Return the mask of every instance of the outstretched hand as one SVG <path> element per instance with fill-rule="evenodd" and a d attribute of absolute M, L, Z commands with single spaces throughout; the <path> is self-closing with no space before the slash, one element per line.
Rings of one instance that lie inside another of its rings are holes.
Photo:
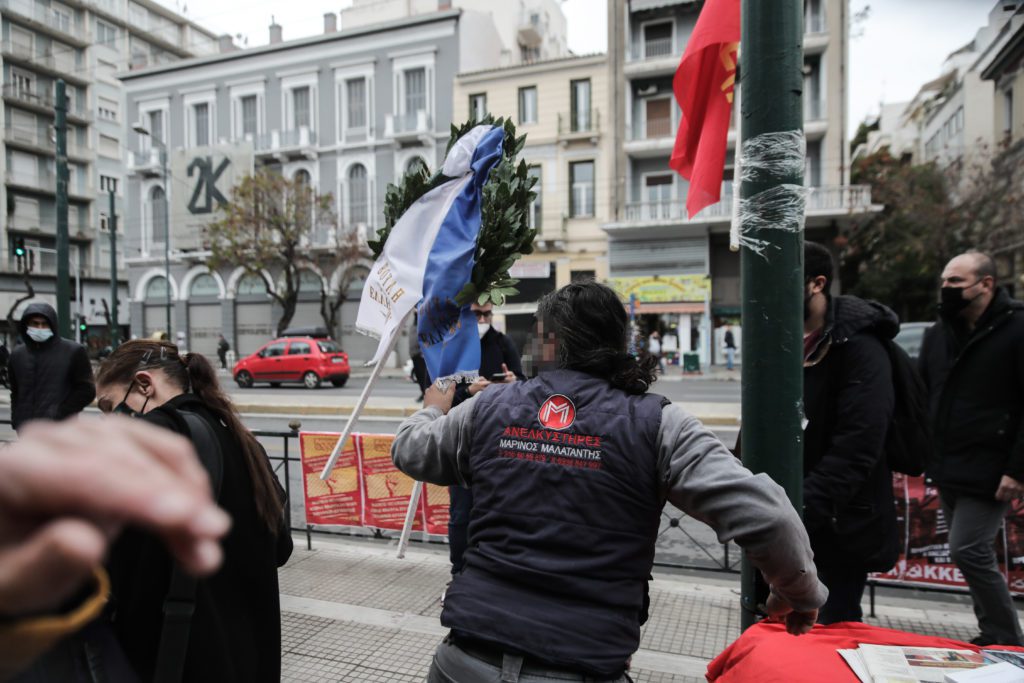
<path fill-rule="evenodd" d="M 785 600 L 772 592 L 765 604 L 765 611 L 770 619 L 785 623 L 787 632 L 793 635 L 802 635 L 810 632 L 817 620 L 818 610 L 802 611 L 795 611 Z"/>

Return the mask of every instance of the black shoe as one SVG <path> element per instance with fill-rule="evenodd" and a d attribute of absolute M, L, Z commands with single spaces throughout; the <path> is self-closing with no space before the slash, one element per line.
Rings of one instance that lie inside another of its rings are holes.
<path fill-rule="evenodd" d="M 418 402 L 423 402 L 425 396 L 422 392 L 416 400 Z"/>
<path fill-rule="evenodd" d="M 985 647 L 998 644 L 996 640 L 990 637 L 983 634 L 978 635 L 970 640 L 970 644 L 980 647 Z"/>

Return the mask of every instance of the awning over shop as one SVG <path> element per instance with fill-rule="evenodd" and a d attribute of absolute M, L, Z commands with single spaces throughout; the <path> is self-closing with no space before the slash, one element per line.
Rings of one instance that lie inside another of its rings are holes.
<path fill-rule="evenodd" d="M 688 314 L 704 314 L 706 304 L 698 302 L 647 303 L 638 302 L 636 306 L 636 314 L 661 314 L 665 313 Z"/>

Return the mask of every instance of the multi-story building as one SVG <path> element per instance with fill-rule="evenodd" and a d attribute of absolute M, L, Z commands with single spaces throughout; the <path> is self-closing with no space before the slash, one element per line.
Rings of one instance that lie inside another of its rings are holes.
<path fill-rule="evenodd" d="M 133 136 L 128 187 L 128 259 L 133 334 L 143 335 L 165 329 L 167 286 L 171 289 L 172 329 L 190 349 L 211 354 L 221 330 L 239 354 L 251 353 L 274 334 L 280 311 L 266 292 L 277 285 L 278 272 L 246 277 L 241 268 L 210 270 L 206 264 L 209 252 L 175 221 L 170 238 L 170 283 L 165 276 L 165 238 L 162 226 L 165 196 L 172 207 L 185 206 L 191 191 L 188 177 L 164 177 L 159 151 L 149 141 L 155 133 L 175 155 L 231 149 L 252 159 L 249 167 L 274 169 L 290 178 L 302 177 L 321 193 L 333 195 L 342 229 L 371 234 L 381 226 L 386 188 L 415 163 L 435 169 L 443 159 L 453 117 L 451 89 L 457 74 L 470 66 L 498 65 L 502 47 L 490 16 L 470 11 L 438 10 L 401 19 L 338 31 L 334 14 L 325 15 L 324 34 L 282 43 L 280 26 L 272 26 L 270 45 L 136 71 L 124 76 L 128 121 L 140 121 L 149 135 Z M 320 294 L 335 295 L 347 271 L 330 260 L 336 234 L 316 235 L 317 262 L 302 270 L 299 303 L 291 325 L 322 325 Z M 340 330 L 332 330 L 355 361 L 370 359 L 377 342 L 354 332 L 362 279 L 358 276 L 341 311 Z M 368 263 L 346 265 L 364 273 Z M 218 187 L 229 198 L 231 187 Z"/>
<path fill-rule="evenodd" d="M 606 237 L 600 226 L 610 218 L 610 187 L 613 169 L 612 127 L 603 104 L 607 102 L 607 59 L 605 54 L 564 58 L 460 74 L 455 81 L 453 106 L 457 119 L 480 118 L 485 114 L 509 118 L 527 138 L 523 156 L 538 181 L 535 187 L 537 196 L 530 213 L 532 227 L 537 230 L 534 254 L 524 257 L 512 272 L 519 280 L 520 293 L 498 310 L 499 322 L 521 345 L 540 296 L 579 277 L 607 278 Z"/>
<path fill-rule="evenodd" d="M 990 50 L 979 63 L 980 77 L 993 83 L 993 129 L 997 140 L 1005 146 L 996 162 L 996 168 L 1006 169 L 1006 178 L 1019 187 L 1024 166 L 1024 65 L 1024 6 L 1018 6 L 1006 23 Z M 1018 210 L 1010 212 L 1006 225 L 990 247 L 996 263 L 999 283 L 1019 299 L 1024 291 L 1024 230 L 1017 201 L 1014 205 Z"/>
<path fill-rule="evenodd" d="M 500 66 L 526 62 L 550 60 L 568 55 L 566 19 L 557 0 L 508 0 L 501 2 L 489 0 L 355 0 L 351 6 L 340 11 L 342 29 L 356 28 L 382 22 L 431 13 L 441 9 L 461 9 L 489 16 L 501 42 Z"/>
<path fill-rule="evenodd" d="M 669 352 L 699 352 L 702 363 L 721 362 L 721 342 L 712 343 L 721 322 L 740 323 L 739 255 L 729 250 L 728 232 L 732 213 L 732 189 L 736 131 L 730 131 L 721 201 L 688 219 L 684 212 L 687 182 L 667 166 L 681 114 L 673 98 L 672 79 L 702 4 L 686 0 L 611 0 L 608 5 L 610 109 L 616 154 L 614 180 L 608 187 L 613 197 L 612 217 L 603 227 L 608 236 L 609 275 L 624 297 L 633 293 L 643 335 L 659 329 Z M 873 210 L 868 187 L 850 187 L 847 148 L 845 140 L 848 7 L 844 0 L 806 0 L 804 22 L 804 129 L 807 145 L 804 181 L 809 188 L 806 216 L 807 238 L 828 242 L 848 223 Z"/>
<path fill-rule="evenodd" d="M 123 95 L 116 73 L 217 50 L 216 36 L 151 0 L 1 0 L 2 21 L 4 182 L 2 191 L 7 209 L 2 215 L 2 237 L 6 255 L 0 262 L 0 325 L 6 326 L 6 317 L 14 302 L 26 294 L 25 282 L 17 267 L 14 247 L 24 245 L 34 266 L 29 278 L 37 296 L 32 301 L 56 302 L 56 149 L 54 131 L 54 90 L 57 79 L 65 80 L 67 107 L 67 149 L 69 164 L 69 226 L 73 316 L 80 316 L 93 347 L 105 344 L 107 339 L 105 308 L 111 300 L 111 259 L 107 217 L 110 189 L 116 192 L 119 207 L 123 199 Z M 121 272 L 122 293 L 118 298 L 127 304 L 126 279 Z M 127 305 L 120 308 L 120 323 L 127 322 Z M 122 219 L 118 233 L 126 229 Z"/>

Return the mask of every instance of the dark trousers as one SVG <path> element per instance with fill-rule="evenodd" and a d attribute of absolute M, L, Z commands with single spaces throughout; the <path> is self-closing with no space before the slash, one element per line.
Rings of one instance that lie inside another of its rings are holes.
<path fill-rule="evenodd" d="M 428 675 L 427 683 L 563 683 L 571 682 L 588 683 L 626 683 L 633 680 L 626 675 L 613 679 L 596 678 L 559 669 L 551 669 L 524 664 L 522 657 L 507 655 L 502 657 L 501 666 L 481 660 L 457 647 L 446 639 L 436 650 Z"/>
<path fill-rule="evenodd" d="M 452 566 L 452 574 L 460 573 L 464 565 L 464 555 L 468 545 L 468 527 L 473 501 L 472 493 L 469 489 L 459 486 L 453 486 L 449 488 L 450 494 L 450 518 L 448 528 L 450 555 Z"/>
<path fill-rule="evenodd" d="M 226 351 L 218 352 L 218 356 L 222 369 L 227 369 L 226 360 Z"/>
<path fill-rule="evenodd" d="M 422 393 L 431 385 L 424 357 L 420 354 L 412 355 L 413 366 L 412 371 L 413 377 L 419 386 Z"/>
<path fill-rule="evenodd" d="M 951 557 L 964 576 L 969 589 L 982 636 L 996 644 L 1011 645 L 1023 645 L 1022 632 L 1006 579 L 999 568 L 994 543 L 1010 503 L 940 489 L 940 499 L 949 527 L 949 546 Z"/>
<path fill-rule="evenodd" d="M 846 621 L 859 622 L 863 621 L 863 613 L 861 607 L 861 602 L 867 579 L 867 572 L 854 570 L 827 568 L 818 568 L 818 576 L 821 581 L 829 590 L 829 595 L 826 603 L 819 610 L 818 623 L 827 624 Z"/>

